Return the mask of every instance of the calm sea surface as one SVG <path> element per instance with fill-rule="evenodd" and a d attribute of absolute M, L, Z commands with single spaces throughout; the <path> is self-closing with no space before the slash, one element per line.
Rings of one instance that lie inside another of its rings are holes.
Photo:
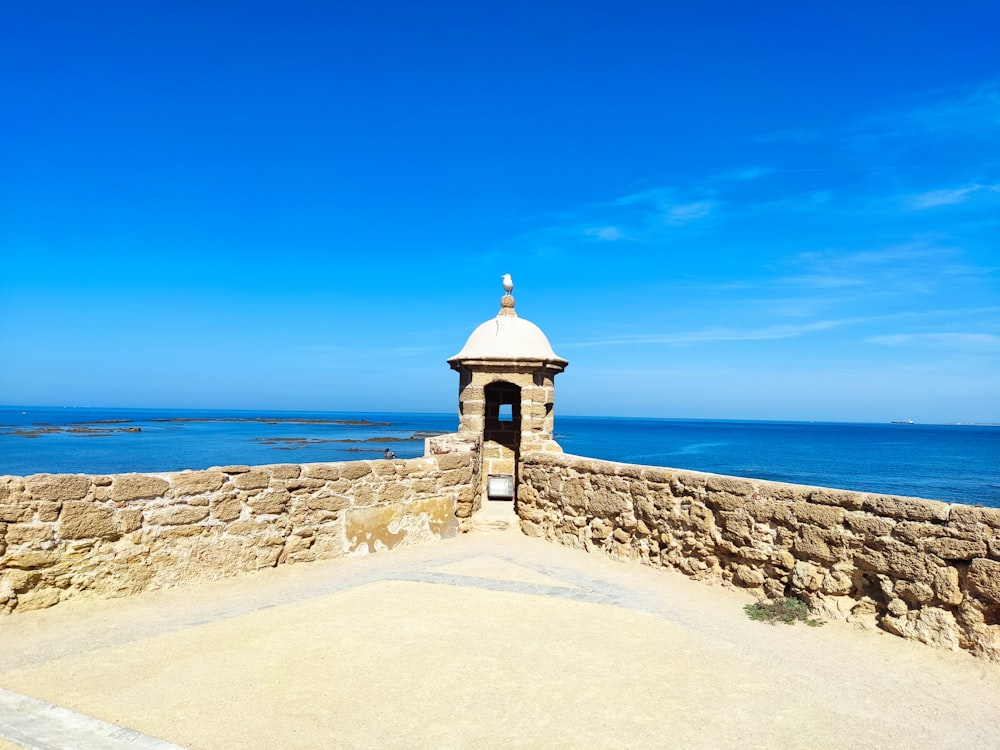
<path fill-rule="evenodd" d="M 556 437 L 567 453 L 621 461 L 804 484 L 912 496 L 1000 507 L 1000 427 L 603 418 L 557 417 Z M 448 414 L 279 412 L 0 407 L 0 474 L 155 472 L 205 468 L 219 465 L 339 461 L 379 457 L 388 446 L 401 458 L 421 456 L 425 435 L 457 430 L 457 416 Z"/>

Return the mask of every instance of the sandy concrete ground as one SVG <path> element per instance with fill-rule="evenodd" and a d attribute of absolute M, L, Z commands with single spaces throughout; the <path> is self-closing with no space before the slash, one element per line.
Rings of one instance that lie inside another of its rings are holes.
<path fill-rule="evenodd" d="M 714 748 L 727 746 L 809 748 L 995 748 L 1000 746 L 1000 667 L 834 622 L 817 629 L 750 622 L 741 609 L 751 598 L 739 591 L 526 538 L 515 532 L 476 532 L 456 539 L 355 559 L 289 566 L 224 581 L 109 601 L 80 601 L 0 620 L 0 687 L 190 748 Z"/>

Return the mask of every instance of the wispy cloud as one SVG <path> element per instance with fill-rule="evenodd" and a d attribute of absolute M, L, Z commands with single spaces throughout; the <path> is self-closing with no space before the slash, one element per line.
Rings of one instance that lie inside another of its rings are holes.
<path fill-rule="evenodd" d="M 930 191 L 912 197 L 910 201 L 913 208 L 920 210 L 946 205 L 950 205 L 962 203 L 977 193 L 983 192 L 1000 194 L 1000 184 L 988 185 L 975 184 L 963 187 Z"/>
<path fill-rule="evenodd" d="M 925 348 L 970 350 L 992 352 L 996 351 L 1000 352 L 1000 336 L 986 333 L 972 333 L 941 332 L 937 333 L 916 333 L 894 334 L 876 336 L 865 339 L 865 342 L 894 347 L 920 347 Z"/>
<path fill-rule="evenodd" d="M 709 200 L 702 200 L 689 203 L 685 203 L 672 206 L 667 209 L 664 220 L 668 223 L 673 225 L 686 224 L 709 216 L 717 206 L 717 202 Z"/>
<path fill-rule="evenodd" d="M 602 227 L 593 227 L 585 230 L 585 235 L 606 241 L 614 241 L 623 239 L 624 235 L 616 226 L 604 226 Z"/>
<path fill-rule="evenodd" d="M 796 324 L 781 324 L 757 328 L 732 328 L 720 327 L 673 333 L 645 334 L 563 343 L 562 347 L 571 348 L 659 344 L 666 345 L 690 345 L 706 343 L 773 340 L 799 337 L 807 334 L 865 322 L 867 318 L 848 318 L 837 320 L 827 320 Z"/>
<path fill-rule="evenodd" d="M 719 182 L 736 181 L 745 181 L 754 180 L 774 173 L 778 170 L 772 167 L 753 166 L 755 167 L 736 168 L 730 171 L 720 173 L 713 176 L 710 180 Z"/>

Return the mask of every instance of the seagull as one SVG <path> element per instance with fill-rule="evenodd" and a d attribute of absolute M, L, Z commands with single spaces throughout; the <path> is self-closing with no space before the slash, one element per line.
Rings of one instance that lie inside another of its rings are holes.
<path fill-rule="evenodd" d="M 396 459 L 396 454 L 390 449 L 386 448 L 384 451 L 384 458 L 388 460 L 392 460 Z"/>
<path fill-rule="evenodd" d="M 510 274 L 504 274 L 502 277 L 503 288 L 508 295 L 511 294 L 514 287 L 514 285 Z"/>

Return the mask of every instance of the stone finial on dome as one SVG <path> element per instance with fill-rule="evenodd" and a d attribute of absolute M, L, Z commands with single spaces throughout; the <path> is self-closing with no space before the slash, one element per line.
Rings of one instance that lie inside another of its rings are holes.
<path fill-rule="evenodd" d="M 517 313 L 514 309 L 515 305 L 515 300 L 512 294 L 514 285 L 510 274 L 504 274 L 502 278 L 502 282 L 505 293 L 501 300 L 501 309 L 498 314 L 500 316 L 517 317 Z"/>

